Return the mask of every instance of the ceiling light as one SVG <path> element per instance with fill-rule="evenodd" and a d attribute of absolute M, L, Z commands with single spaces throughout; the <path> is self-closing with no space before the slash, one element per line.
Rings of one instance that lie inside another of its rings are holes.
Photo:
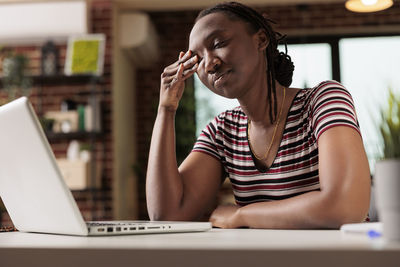
<path fill-rule="evenodd" d="M 394 1 L 390 0 L 347 0 L 345 4 L 345 7 L 349 10 L 355 12 L 374 12 L 383 10 L 388 8 L 392 6 Z"/>

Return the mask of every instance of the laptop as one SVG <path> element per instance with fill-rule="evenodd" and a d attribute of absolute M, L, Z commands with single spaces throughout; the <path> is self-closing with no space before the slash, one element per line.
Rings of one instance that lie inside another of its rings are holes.
<path fill-rule="evenodd" d="M 0 196 L 14 225 L 19 231 L 84 236 L 133 234 L 206 231 L 212 228 L 210 222 L 171 222 L 149 221 L 97 221 L 85 222 L 71 192 L 67 186 L 58 167 L 53 152 L 28 98 L 22 97 L 0 107 Z"/>

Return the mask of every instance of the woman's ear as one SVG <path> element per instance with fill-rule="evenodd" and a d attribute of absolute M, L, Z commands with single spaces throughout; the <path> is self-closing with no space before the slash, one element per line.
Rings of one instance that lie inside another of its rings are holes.
<path fill-rule="evenodd" d="M 256 40 L 258 49 L 261 51 L 265 50 L 268 46 L 269 42 L 269 39 L 267 35 L 264 30 L 260 29 L 255 35 Z"/>

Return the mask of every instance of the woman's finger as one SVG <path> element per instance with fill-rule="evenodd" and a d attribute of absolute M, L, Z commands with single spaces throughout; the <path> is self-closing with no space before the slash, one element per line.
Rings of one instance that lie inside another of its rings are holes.
<path fill-rule="evenodd" d="M 183 79 L 185 79 L 185 80 L 189 77 L 196 72 L 199 65 L 197 62 L 196 64 L 195 64 L 189 69 L 184 70 L 183 75 Z"/>
<path fill-rule="evenodd" d="M 184 67 L 185 69 L 192 68 L 194 64 L 195 65 L 198 61 L 198 56 L 196 55 L 192 57 L 183 63 L 184 65 Z"/>
<path fill-rule="evenodd" d="M 175 68 L 179 67 L 179 65 L 187 60 L 191 56 L 192 52 L 190 50 L 186 52 L 187 53 L 181 52 L 179 53 L 178 60 L 169 66 L 165 68 L 171 69 L 169 68 Z"/>
<path fill-rule="evenodd" d="M 182 63 L 189 59 L 192 55 L 192 51 L 190 50 L 188 50 L 178 62 L 178 64 Z"/>
<path fill-rule="evenodd" d="M 179 65 L 176 66 L 172 68 L 173 67 L 169 67 L 165 68 L 162 74 L 162 77 L 169 76 L 174 76 L 177 72 L 179 68 Z"/>
<path fill-rule="evenodd" d="M 181 60 L 181 59 L 185 54 L 185 53 L 181 51 L 179 54 L 179 55 L 178 59 Z"/>
<path fill-rule="evenodd" d="M 182 80 L 184 68 L 184 66 L 182 62 L 179 67 L 177 74 L 176 72 L 176 77 L 177 81 L 178 81 Z"/>
<path fill-rule="evenodd" d="M 192 68 L 188 70 L 184 70 L 180 79 L 179 80 L 185 80 L 195 73 L 197 69 L 198 65 L 197 62 Z M 171 76 L 166 76 L 162 78 L 162 82 L 169 88 L 170 87 L 172 82 L 175 80 L 177 81 L 178 79 L 178 76 L 176 76 L 180 74 L 177 73 L 177 75 Z"/>
<path fill-rule="evenodd" d="M 174 86 L 176 83 L 181 82 L 183 81 L 182 77 L 183 71 L 183 65 L 182 63 L 179 67 L 179 68 L 175 75 L 171 76 L 167 76 L 162 78 L 162 81 L 166 89 L 168 89 Z"/>
<path fill-rule="evenodd" d="M 184 70 L 190 69 L 198 62 L 198 58 L 196 54 L 195 56 L 189 59 L 182 63 L 180 64 L 183 64 Z M 164 69 L 163 76 L 175 75 L 178 70 L 180 66 L 181 65 L 176 65 L 172 64 L 174 65 L 169 66 Z"/>
<path fill-rule="evenodd" d="M 174 63 L 167 67 L 166 67 L 167 69 L 179 67 L 179 64 L 182 63 L 183 63 L 189 59 L 193 56 L 193 52 L 190 50 L 189 50 L 185 53 L 181 51 L 178 57 L 178 61 L 174 62 Z"/>
<path fill-rule="evenodd" d="M 186 62 L 187 58 L 186 60 L 189 50 L 187 53 L 180 52 L 178 61 L 177 61 L 170 65 L 166 67 L 165 66 L 164 72 L 170 73 L 172 72 L 176 72 L 178 69 L 181 63 L 182 63 Z"/>
<path fill-rule="evenodd" d="M 167 76 L 169 77 L 164 77 L 162 80 L 164 84 L 168 84 L 172 82 L 175 78 L 174 76 Z"/>

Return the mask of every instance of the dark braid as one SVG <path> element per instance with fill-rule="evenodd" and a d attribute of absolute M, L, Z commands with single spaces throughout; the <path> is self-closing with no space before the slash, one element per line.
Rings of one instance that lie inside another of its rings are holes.
<path fill-rule="evenodd" d="M 263 29 L 269 38 L 269 43 L 266 50 L 267 70 L 268 99 L 269 103 L 269 114 L 271 122 L 275 121 L 277 114 L 277 105 L 275 79 L 276 80 L 285 87 L 289 87 L 292 82 L 292 78 L 294 69 L 294 66 L 289 55 L 287 55 L 287 47 L 285 42 L 285 53 L 279 52 L 277 48 L 278 44 L 284 41 L 285 36 L 273 30 L 270 23 L 276 23 L 265 17 L 253 9 L 240 3 L 234 2 L 225 2 L 201 11 L 196 19 L 196 23 L 200 18 L 213 13 L 224 12 L 231 20 L 240 20 L 248 24 L 252 33 L 256 33 L 258 30 Z M 274 105 L 272 106 L 272 96 Z"/>

